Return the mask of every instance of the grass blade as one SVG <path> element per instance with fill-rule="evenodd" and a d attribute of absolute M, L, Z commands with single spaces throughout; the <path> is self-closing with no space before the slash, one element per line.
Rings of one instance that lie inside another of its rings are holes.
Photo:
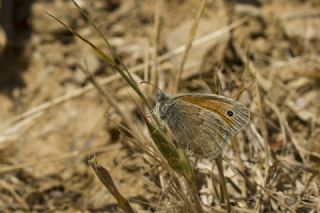
<path fill-rule="evenodd" d="M 134 211 L 130 204 L 129 203 L 121 194 L 114 183 L 114 182 L 110 174 L 107 169 L 102 166 L 97 162 L 95 157 L 93 156 L 92 158 L 91 156 L 88 162 L 95 172 L 99 179 L 108 190 L 113 196 L 117 201 L 119 206 L 124 212 L 129 213 L 134 213 Z"/>

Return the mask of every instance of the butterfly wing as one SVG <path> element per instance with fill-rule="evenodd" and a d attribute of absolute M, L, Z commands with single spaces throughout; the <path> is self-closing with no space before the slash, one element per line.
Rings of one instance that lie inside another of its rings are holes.
<path fill-rule="evenodd" d="M 172 103 L 167 112 L 169 115 L 166 120 L 169 126 L 176 138 L 177 142 L 190 150 L 196 155 L 204 157 L 215 157 L 222 152 L 224 146 L 229 138 L 240 130 L 248 121 L 250 116 L 248 108 L 239 102 L 223 96 L 202 94 L 195 94 L 183 94 L 172 98 L 171 103 Z"/>
<path fill-rule="evenodd" d="M 228 98 L 224 96 L 215 95 L 211 94 L 197 94 L 191 93 L 189 94 L 184 94 L 177 96 L 172 99 L 176 100 L 180 100 L 188 104 L 205 109 L 217 115 L 230 130 L 232 135 L 240 131 L 247 123 L 249 121 L 250 115 L 249 109 L 241 103 L 231 98 Z"/>

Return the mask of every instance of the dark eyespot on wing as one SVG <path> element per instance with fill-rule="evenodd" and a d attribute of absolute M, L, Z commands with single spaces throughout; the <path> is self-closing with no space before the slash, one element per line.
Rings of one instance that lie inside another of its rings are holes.
<path fill-rule="evenodd" d="M 167 113 L 168 115 L 166 121 L 179 144 L 188 148 L 196 155 L 204 157 L 214 157 L 221 153 L 229 138 L 240 130 L 247 122 L 250 116 L 248 108 L 239 102 L 232 99 L 221 96 L 197 94 L 185 94 L 171 98 L 173 104 L 168 108 Z"/>
<path fill-rule="evenodd" d="M 233 112 L 230 110 L 227 112 L 228 116 L 232 117 L 233 116 Z"/>
<path fill-rule="evenodd" d="M 210 99 L 205 97 L 199 96 L 184 96 L 186 97 L 181 97 L 182 100 L 188 103 L 193 104 L 197 106 L 208 110 L 215 113 L 219 114 L 220 117 L 230 126 L 232 126 L 232 123 L 230 119 L 228 118 L 226 112 L 225 114 L 225 109 L 229 109 L 233 106 L 231 104 L 217 99 Z"/>
<path fill-rule="evenodd" d="M 238 132 L 247 122 L 249 120 L 250 114 L 248 108 L 239 102 L 233 99 L 222 96 L 215 95 L 199 94 L 186 94 L 175 97 L 175 99 L 184 101 L 185 102 L 207 110 L 218 115 L 234 133 Z"/>

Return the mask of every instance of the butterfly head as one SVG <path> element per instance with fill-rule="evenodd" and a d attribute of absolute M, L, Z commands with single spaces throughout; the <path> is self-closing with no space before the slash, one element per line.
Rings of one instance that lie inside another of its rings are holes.
<path fill-rule="evenodd" d="M 158 112 L 158 114 L 161 120 L 165 120 L 167 114 L 167 110 L 169 106 L 169 103 L 170 97 L 165 94 L 159 89 L 158 89 L 156 93 L 156 97 Z"/>
<path fill-rule="evenodd" d="M 166 102 L 169 98 L 166 94 L 164 94 L 159 88 L 156 93 L 156 97 L 157 103 L 161 104 L 160 105 Z"/>

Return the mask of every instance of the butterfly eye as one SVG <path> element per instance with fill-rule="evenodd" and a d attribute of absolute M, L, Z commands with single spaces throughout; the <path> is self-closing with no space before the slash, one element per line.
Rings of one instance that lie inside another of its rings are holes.
<path fill-rule="evenodd" d="M 233 112 L 229 110 L 228 113 L 227 111 L 228 116 L 232 117 L 233 116 Z"/>

